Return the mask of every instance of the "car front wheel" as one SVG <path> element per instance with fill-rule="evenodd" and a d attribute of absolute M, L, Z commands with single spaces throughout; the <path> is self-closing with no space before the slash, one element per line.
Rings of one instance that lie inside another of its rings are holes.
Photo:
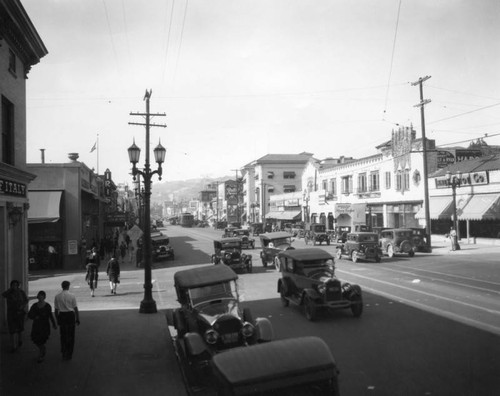
<path fill-rule="evenodd" d="M 280 261 L 278 257 L 275 257 L 274 261 L 274 265 L 277 272 L 278 271 L 279 273 L 280 269 Z"/>
<path fill-rule="evenodd" d="M 362 297 L 358 295 L 356 295 L 351 298 L 351 310 L 354 317 L 360 317 L 363 311 L 363 304 Z"/>
<path fill-rule="evenodd" d="M 336 251 L 336 257 L 339 261 L 342 257 L 342 251 L 339 247 Z"/>
<path fill-rule="evenodd" d="M 390 258 L 394 257 L 394 249 L 392 245 L 388 245 L 387 249 L 387 253 Z"/>
<path fill-rule="evenodd" d="M 352 262 L 355 263 L 358 261 L 358 253 L 357 251 L 353 251 L 351 255 Z"/>
<path fill-rule="evenodd" d="M 286 286 L 282 283 L 280 286 L 280 294 L 281 302 L 283 307 L 288 307 L 289 305 L 289 300 L 285 297 L 286 295 Z"/>
<path fill-rule="evenodd" d="M 306 318 L 310 321 L 314 321 L 316 319 L 317 315 L 317 308 L 313 300 L 309 297 L 305 297 L 304 301 L 305 313 Z"/>

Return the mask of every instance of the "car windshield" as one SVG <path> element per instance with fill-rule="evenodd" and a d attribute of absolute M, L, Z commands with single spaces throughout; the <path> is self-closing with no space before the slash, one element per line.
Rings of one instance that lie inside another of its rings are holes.
<path fill-rule="evenodd" d="M 189 289 L 189 294 L 193 307 L 199 304 L 216 300 L 229 299 L 233 299 L 237 298 L 237 291 L 236 284 L 233 280 L 233 282 L 227 282 L 210 285 Z"/>
<path fill-rule="evenodd" d="M 222 243 L 222 249 L 226 250 L 235 249 L 239 249 L 240 245 L 240 243 L 238 242 L 229 242 L 227 243 Z"/>
<path fill-rule="evenodd" d="M 333 260 L 317 259 L 319 260 L 312 260 L 297 262 L 296 267 L 296 273 L 309 277 L 314 273 L 318 273 L 321 272 L 330 274 L 333 273 Z"/>
<path fill-rule="evenodd" d="M 377 242 L 378 240 L 378 236 L 376 235 L 360 235 L 359 237 L 359 241 L 362 242 Z"/>
<path fill-rule="evenodd" d="M 270 241 L 271 242 L 273 243 L 276 248 L 283 245 L 290 245 L 291 243 L 291 239 L 289 238 L 278 238 Z"/>
<path fill-rule="evenodd" d="M 325 225 L 314 225 L 313 228 L 314 231 L 319 232 L 325 232 L 326 228 Z"/>
<path fill-rule="evenodd" d="M 235 231 L 234 234 L 236 236 L 247 236 L 249 235 L 249 231 L 245 230 L 237 230 L 239 231 Z"/>
<path fill-rule="evenodd" d="M 410 238 L 412 235 L 412 231 L 408 230 L 409 231 L 399 231 L 395 233 L 396 236 L 402 238 Z"/>

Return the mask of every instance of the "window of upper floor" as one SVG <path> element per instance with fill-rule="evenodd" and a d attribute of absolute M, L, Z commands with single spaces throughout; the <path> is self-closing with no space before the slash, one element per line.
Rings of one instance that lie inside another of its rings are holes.
<path fill-rule="evenodd" d="M 336 179 L 334 178 L 330 180 L 330 192 L 332 196 L 336 196 L 337 194 L 337 192 Z"/>
<path fill-rule="evenodd" d="M 391 183 L 392 177 L 391 172 L 385 172 L 385 189 L 391 189 Z"/>
<path fill-rule="evenodd" d="M 326 191 L 328 191 L 328 182 L 327 180 L 323 180 L 322 183 L 322 189 Z"/>
<path fill-rule="evenodd" d="M 267 178 L 270 179 L 274 179 L 274 172 L 270 171 L 268 171 L 267 174 Z"/>
<path fill-rule="evenodd" d="M 296 186 L 292 185 L 285 185 L 284 188 L 284 193 L 289 193 L 296 192 Z"/>
<path fill-rule="evenodd" d="M 296 173 L 291 171 L 284 171 L 283 174 L 283 178 L 286 179 L 295 179 L 296 175 Z"/>
<path fill-rule="evenodd" d="M 380 180 L 379 173 L 378 171 L 376 172 L 371 172 L 370 175 L 370 191 L 380 191 Z"/>
<path fill-rule="evenodd" d="M 409 169 L 404 171 L 398 171 L 396 174 L 396 191 L 408 191 L 410 188 L 410 173 Z"/>
<path fill-rule="evenodd" d="M 343 176 L 341 180 L 341 193 L 344 194 L 349 194 L 353 192 L 353 177 L 351 176 Z"/>
<path fill-rule="evenodd" d="M 367 177 L 366 173 L 361 173 L 359 174 L 358 175 L 358 193 L 363 193 L 367 192 Z"/>
<path fill-rule="evenodd" d="M 15 165 L 14 134 L 15 136 L 14 121 L 14 105 L 9 100 L 2 96 L 1 126 L 0 155 L 0 162 L 2 162 L 11 165 Z"/>
<path fill-rule="evenodd" d="M 12 75 L 17 76 L 17 72 L 16 57 L 15 53 L 10 48 L 9 51 L 9 59 L 8 70 Z"/>

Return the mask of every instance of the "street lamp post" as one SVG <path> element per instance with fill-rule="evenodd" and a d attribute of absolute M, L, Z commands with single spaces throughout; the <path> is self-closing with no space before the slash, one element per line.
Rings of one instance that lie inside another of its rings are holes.
<path fill-rule="evenodd" d="M 457 175 L 452 175 L 450 171 L 446 171 L 446 176 L 448 184 L 452 189 L 453 207 L 453 225 L 455 230 L 457 234 L 457 241 L 459 238 L 459 229 L 458 225 L 459 225 L 457 214 L 456 195 L 456 188 L 461 186 L 462 175 L 460 171 Z M 454 243 L 459 244 L 455 240 Z"/>
<path fill-rule="evenodd" d="M 146 116 L 146 151 L 144 169 L 140 170 L 136 167 L 140 157 L 140 149 L 135 143 L 135 138 L 132 146 L 128 148 L 129 159 L 133 166 L 132 171 L 133 177 L 135 182 L 136 175 L 141 175 L 144 187 L 143 199 L 144 205 L 144 219 L 143 223 L 144 227 L 143 233 L 144 239 L 143 249 L 144 255 L 144 268 L 145 272 L 144 277 L 144 299 L 141 301 L 139 313 L 157 313 L 156 303 L 152 296 L 151 249 L 151 226 L 150 209 L 151 187 L 151 182 L 153 174 L 158 174 L 159 181 L 161 180 L 162 170 L 162 164 L 165 160 L 166 150 L 160 143 L 155 147 L 154 152 L 155 161 L 158 165 L 158 169 L 153 172 L 150 168 L 150 155 L 149 151 L 150 143 L 150 122 L 149 101 L 151 94 L 151 90 L 145 94 L 146 104 L 146 114 L 140 114 Z"/>

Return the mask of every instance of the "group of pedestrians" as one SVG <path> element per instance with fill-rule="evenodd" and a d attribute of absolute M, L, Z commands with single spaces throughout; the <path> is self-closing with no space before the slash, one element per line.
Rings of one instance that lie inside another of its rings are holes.
<path fill-rule="evenodd" d="M 87 258 L 86 270 L 87 270 L 85 279 L 88 284 L 90 288 L 91 296 L 95 298 L 95 289 L 97 289 L 98 283 L 100 262 L 99 257 L 95 248 L 92 248 L 91 252 Z M 120 282 L 120 264 L 114 253 L 111 258 L 107 264 L 106 274 L 108 275 L 110 290 L 111 294 L 116 294 L 117 286 Z"/>
<path fill-rule="evenodd" d="M 52 310 L 52 306 L 46 302 L 46 295 L 45 291 L 39 291 L 37 295 L 37 301 L 28 309 L 28 299 L 25 292 L 20 287 L 20 282 L 16 280 L 12 280 L 9 289 L 1 294 L 7 301 L 7 323 L 12 345 L 12 352 L 16 352 L 22 345 L 22 337 L 26 316 L 33 321 L 31 333 L 31 339 L 38 349 L 38 363 L 43 362 L 46 352 L 46 343 L 50 337 L 51 329 L 51 324 L 55 331 L 59 325 L 61 351 L 63 360 L 68 360 L 72 359 L 75 340 L 75 327 L 80 324 L 79 313 L 75 296 L 69 292 L 70 281 L 63 281 L 61 285 L 62 291 L 56 295 L 54 300 L 55 318 Z"/>

